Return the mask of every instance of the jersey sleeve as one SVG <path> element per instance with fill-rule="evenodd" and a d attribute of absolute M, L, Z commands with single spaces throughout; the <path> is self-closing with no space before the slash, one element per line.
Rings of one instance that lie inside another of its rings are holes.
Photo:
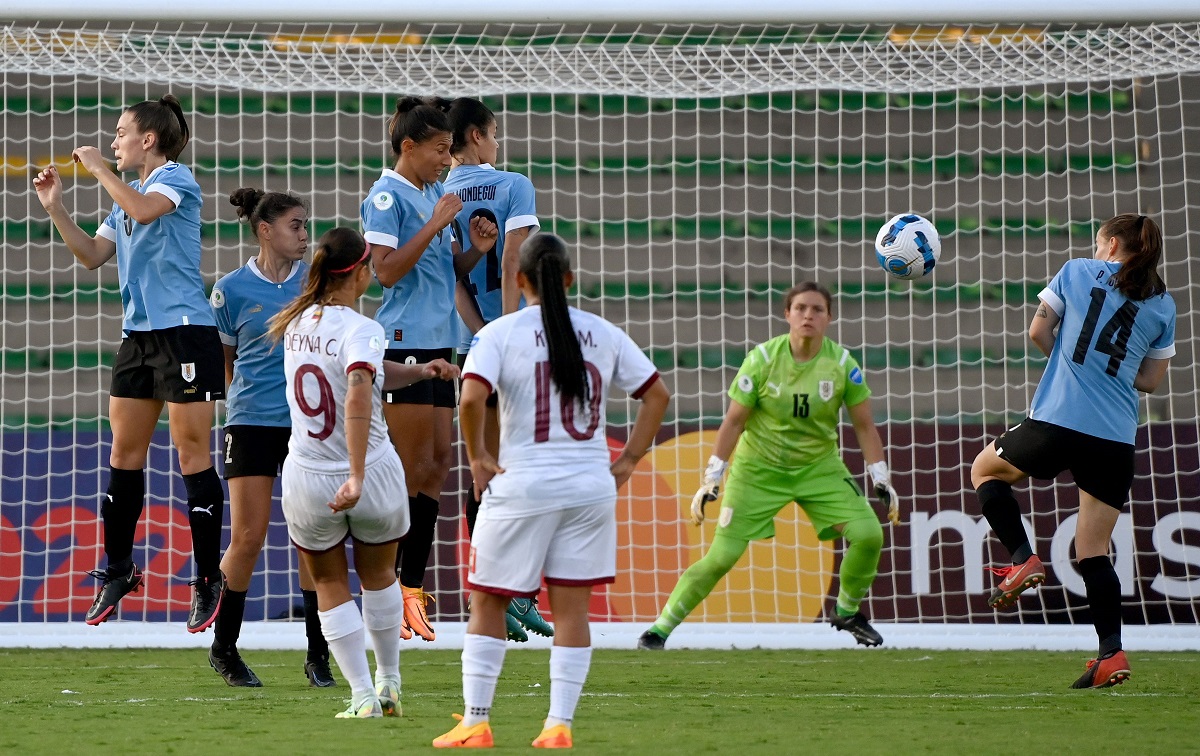
<path fill-rule="evenodd" d="M 484 326 L 472 339 L 462 372 L 463 380 L 472 379 L 484 383 L 491 391 L 495 391 L 499 381 L 502 363 L 504 323 L 498 320 Z"/>
<path fill-rule="evenodd" d="M 531 181 L 527 177 L 520 174 L 511 174 L 517 177 L 511 183 L 509 194 L 509 207 L 503 233 L 507 234 L 513 230 L 530 227 L 536 230 L 541 227 L 536 212 L 536 193 Z"/>
<path fill-rule="evenodd" d="M 386 188 L 374 189 L 363 203 L 361 211 L 365 241 L 369 243 L 398 249 L 401 243 L 399 238 L 401 221 L 399 203 L 392 192 Z"/>
<path fill-rule="evenodd" d="M 759 396 L 759 390 L 762 384 L 768 361 L 765 345 L 757 345 L 746 357 L 727 393 L 730 398 L 742 405 L 749 408 L 757 408 Z"/>
<path fill-rule="evenodd" d="M 228 299 L 227 291 L 229 280 L 228 276 L 218 281 L 212 290 L 210 297 L 210 306 L 212 310 L 221 341 L 224 345 L 234 347 L 238 346 L 238 336 L 235 324 L 233 322 L 232 307 Z"/>
<path fill-rule="evenodd" d="M 854 358 L 848 351 L 844 351 L 842 365 L 846 375 L 845 388 L 843 394 L 843 404 L 847 407 L 853 407 L 868 399 L 872 394 L 866 382 L 862 369 Z"/>
<path fill-rule="evenodd" d="M 96 237 L 104 238 L 115 243 L 118 237 L 119 221 L 119 207 L 114 203 L 112 210 L 97 229 Z"/>
<path fill-rule="evenodd" d="M 1038 298 L 1054 311 L 1061 319 L 1064 314 L 1066 298 L 1065 291 L 1067 284 L 1069 262 L 1058 272 L 1047 286 L 1038 294 Z"/>
<path fill-rule="evenodd" d="M 145 188 L 144 194 L 158 193 L 170 199 L 174 206 L 172 213 L 185 203 L 199 202 L 200 198 L 199 187 L 187 168 L 176 162 L 163 167 L 154 178 L 154 182 Z"/>
<path fill-rule="evenodd" d="M 1176 305 L 1168 293 L 1163 295 L 1168 305 L 1166 317 L 1162 333 L 1151 344 L 1146 357 L 1153 359 L 1166 359 L 1175 355 Z"/>
<path fill-rule="evenodd" d="M 384 329 L 378 322 L 364 319 L 346 338 L 345 344 L 339 351 L 339 358 L 347 375 L 357 369 L 369 369 L 373 375 L 379 375 L 383 368 L 384 342 Z"/>
<path fill-rule="evenodd" d="M 612 325 L 611 330 L 615 334 L 617 343 L 616 358 L 612 380 L 614 385 L 631 395 L 635 399 L 640 399 L 653 383 L 659 379 L 659 374 L 652 361 L 643 353 L 638 345 L 623 331 Z"/>

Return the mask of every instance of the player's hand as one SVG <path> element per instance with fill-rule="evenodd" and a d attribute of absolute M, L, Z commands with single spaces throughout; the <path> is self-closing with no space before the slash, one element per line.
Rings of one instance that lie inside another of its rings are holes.
<path fill-rule="evenodd" d="M 339 488 L 335 495 L 335 500 L 327 505 L 334 511 L 339 512 L 353 508 L 361 497 L 362 489 L 362 478 L 357 476 L 351 475 Z"/>
<path fill-rule="evenodd" d="M 462 208 L 462 202 L 459 196 L 454 193 L 447 193 L 438 200 L 433 211 L 431 221 L 438 230 L 443 229 L 451 223 Z"/>
<path fill-rule="evenodd" d="M 75 149 L 72 153 L 72 159 L 83 166 L 88 172 L 94 176 L 105 170 L 109 170 L 108 164 L 101 154 L 98 148 L 90 146 L 83 146 Z"/>
<path fill-rule="evenodd" d="M 38 173 L 33 180 L 33 186 L 42 205 L 48 212 L 62 205 L 62 196 L 63 184 L 57 169 L 54 165 L 49 165 Z"/>
<path fill-rule="evenodd" d="M 719 497 L 721 483 L 725 472 L 728 466 L 727 462 L 715 456 L 711 456 L 704 472 L 704 483 L 693 498 L 690 511 L 690 522 L 694 525 L 700 525 L 705 517 L 705 507 L 707 503 L 714 501 Z"/>
<path fill-rule="evenodd" d="M 459 367 L 440 358 L 437 358 L 421 365 L 421 374 L 425 379 L 436 378 L 444 380 L 452 380 L 458 378 L 460 374 Z"/>
<path fill-rule="evenodd" d="M 886 462 L 881 461 L 868 466 L 868 471 L 871 477 L 874 491 L 877 498 L 887 509 L 887 519 L 893 525 L 899 525 L 901 521 L 899 496 L 890 481 L 890 474 Z"/>
<path fill-rule="evenodd" d="M 470 246 L 480 252 L 486 253 L 494 247 L 498 234 L 498 229 L 495 223 L 481 215 L 471 218 L 469 226 Z"/>
<path fill-rule="evenodd" d="M 629 479 L 633 473 L 639 460 L 622 452 L 610 465 L 610 471 L 614 478 L 617 488 L 620 489 Z"/>
<path fill-rule="evenodd" d="M 506 472 L 490 454 L 485 452 L 470 462 L 470 466 L 474 482 L 474 491 L 476 500 L 481 500 L 483 492 L 487 489 L 491 479 L 496 475 Z"/>

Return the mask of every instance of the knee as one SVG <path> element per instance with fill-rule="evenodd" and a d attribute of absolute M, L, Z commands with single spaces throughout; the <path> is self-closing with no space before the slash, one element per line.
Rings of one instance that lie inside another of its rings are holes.
<path fill-rule="evenodd" d="M 239 527 L 231 529 L 231 539 L 227 553 L 235 553 L 239 558 L 252 560 L 257 559 L 265 541 L 266 531 L 255 527 Z"/>
<path fill-rule="evenodd" d="M 881 524 L 875 518 L 858 520 L 847 523 L 843 530 L 843 536 L 849 545 L 868 551 L 877 553 L 882 551 L 883 541 L 883 532 Z"/>

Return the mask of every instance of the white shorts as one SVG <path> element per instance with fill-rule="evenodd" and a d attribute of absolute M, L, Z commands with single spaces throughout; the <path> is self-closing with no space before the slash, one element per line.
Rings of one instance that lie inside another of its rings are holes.
<path fill-rule="evenodd" d="M 410 519 L 404 472 L 399 457 L 392 451 L 366 467 L 362 495 L 354 508 L 335 513 L 329 506 L 340 487 L 348 477 L 346 472 L 328 473 L 307 470 L 295 462 L 294 455 L 289 455 L 284 462 L 282 474 L 282 507 L 290 539 L 301 550 L 318 553 L 338 547 L 349 535 L 361 543 L 376 545 L 400 540 L 409 530 Z"/>
<path fill-rule="evenodd" d="M 539 592 L 543 575 L 547 584 L 584 586 L 614 582 L 616 570 L 616 524 L 614 499 L 609 501 L 513 518 L 490 517 L 487 505 L 480 509 L 473 536 L 468 566 L 467 587 L 472 590 L 513 597 L 534 597 Z"/>

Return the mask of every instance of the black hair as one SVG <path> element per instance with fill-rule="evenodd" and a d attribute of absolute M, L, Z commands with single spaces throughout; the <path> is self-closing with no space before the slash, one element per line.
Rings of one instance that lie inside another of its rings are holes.
<path fill-rule="evenodd" d="M 468 137 L 471 129 L 477 129 L 484 132 L 496 121 L 494 114 L 485 104 L 475 99 L 462 97 L 456 99 L 451 102 L 448 113 L 448 119 L 452 135 L 451 154 L 457 154 L 468 146 Z"/>
<path fill-rule="evenodd" d="M 822 295 L 825 301 L 828 312 L 832 313 L 832 297 L 829 289 L 816 282 L 810 281 L 806 281 L 795 285 L 788 290 L 785 294 L 785 304 L 784 311 L 789 310 L 795 297 L 803 293 L 810 292 L 816 292 Z"/>
<path fill-rule="evenodd" d="M 571 269 L 565 242 L 559 236 L 549 233 L 537 233 L 525 240 L 520 249 L 520 270 L 540 299 L 541 314 L 548 350 L 551 378 L 563 400 L 586 404 L 590 397 L 586 366 L 576 332 L 571 322 L 566 297 L 564 282 L 565 276 Z"/>
<path fill-rule="evenodd" d="M 258 237 L 258 226 L 260 222 L 272 224 L 290 210 L 296 208 L 304 208 L 307 212 L 307 205 L 302 199 L 291 193 L 269 192 L 259 189 L 244 187 L 236 190 L 229 195 L 229 203 L 235 207 L 239 218 L 247 221 L 254 236 Z"/>
<path fill-rule="evenodd" d="M 349 227 L 337 227 L 326 232 L 318 242 L 301 294 L 269 321 L 269 336 L 277 342 L 281 339 L 289 324 L 313 304 L 322 304 L 330 289 L 340 281 L 355 274 L 359 266 L 369 264 L 369 255 L 365 254 L 367 249 L 365 240 L 359 232 Z"/>
<path fill-rule="evenodd" d="M 180 101 L 173 94 L 167 94 L 156 101 L 147 100 L 136 104 L 127 109 L 142 133 L 151 132 L 155 133 L 157 138 L 156 145 L 158 151 L 169 160 L 175 160 L 190 140 L 190 131 L 185 119 Z"/>
<path fill-rule="evenodd" d="M 417 143 L 421 143 L 441 133 L 452 133 L 447 114 L 451 103 L 446 98 L 405 96 L 397 101 L 395 110 L 388 122 L 388 132 L 392 153 L 398 158 L 401 154 L 401 147 L 404 140 L 409 139 Z"/>
<path fill-rule="evenodd" d="M 1111 239 L 1116 238 L 1128 258 L 1113 277 L 1113 286 L 1132 301 L 1141 301 L 1166 292 L 1166 286 L 1158 271 L 1162 255 L 1162 232 L 1153 219 L 1143 215 L 1129 213 L 1115 216 L 1101 225 L 1099 233 Z"/>

